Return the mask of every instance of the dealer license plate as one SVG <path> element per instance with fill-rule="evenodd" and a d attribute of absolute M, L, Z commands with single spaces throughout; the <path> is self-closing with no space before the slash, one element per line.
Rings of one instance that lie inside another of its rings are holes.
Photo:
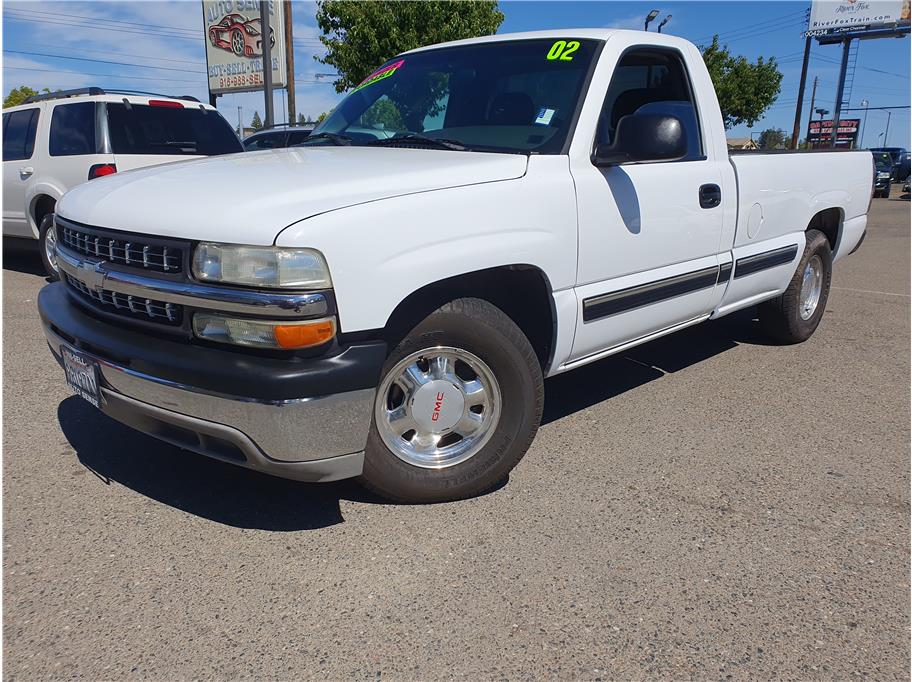
<path fill-rule="evenodd" d="M 67 383 L 74 393 L 86 400 L 97 408 L 99 407 L 98 371 L 96 362 L 80 353 L 65 346 L 61 346 L 61 350 Z"/>

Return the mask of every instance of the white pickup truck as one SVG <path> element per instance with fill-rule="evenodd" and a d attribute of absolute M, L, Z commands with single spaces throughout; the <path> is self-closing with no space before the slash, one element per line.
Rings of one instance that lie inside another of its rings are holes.
<path fill-rule="evenodd" d="M 676 37 L 634 31 L 566 30 L 495 36 L 432 46 L 396 56 L 352 90 L 303 146 L 190 161 L 113 175 L 75 188 L 63 197 L 56 212 L 57 254 L 63 281 L 43 288 L 38 303 L 49 343 L 73 389 L 117 420 L 189 450 L 276 475 L 315 482 L 359 476 L 369 488 L 392 499 L 412 502 L 450 500 L 481 493 L 501 481 L 531 446 L 543 410 L 543 378 L 579 367 L 659 336 L 757 304 L 762 325 L 782 342 L 804 342 L 822 321 L 834 264 L 859 247 L 872 194 L 872 156 L 867 152 L 730 155 L 714 88 L 697 48 Z"/>

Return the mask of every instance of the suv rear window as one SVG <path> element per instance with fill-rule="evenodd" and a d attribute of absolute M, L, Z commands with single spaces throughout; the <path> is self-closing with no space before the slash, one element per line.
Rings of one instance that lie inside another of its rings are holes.
<path fill-rule="evenodd" d="M 3 133 L 2 137 L 3 161 L 30 159 L 33 153 L 39 112 L 39 108 L 32 108 L 3 114 Z"/>
<path fill-rule="evenodd" d="M 52 115 L 49 142 L 49 152 L 51 156 L 64 156 L 94 154 L 98 152 L 96 145 L 96 106 L 94 102 L 83 102 L 55 106 Z"/>
<path fill-rule="evenodd" d="M 242 145 L 228 123 L 219 113 L 210 110 L 204 111 L 199 108 L 151 106 L 134 104 L 129 107 L 118 103 L 107 103 L 109 135 L 113 154 L 174 155 L 217 155 L 244 151 Z"/>

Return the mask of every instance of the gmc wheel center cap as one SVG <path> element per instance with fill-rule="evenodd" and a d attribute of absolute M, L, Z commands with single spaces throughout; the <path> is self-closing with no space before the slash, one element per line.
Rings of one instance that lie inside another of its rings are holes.
<path fill-rule="evenodd" d="M 437 433 L 451 429 L 460 419 L 464 413 L 465 401 L 462 391 L 450 382 L 443 380 L 434 380 L 422 386 L 416 393 L 412 402 L 412 416 L 423 432 L 437 432 Z"/>

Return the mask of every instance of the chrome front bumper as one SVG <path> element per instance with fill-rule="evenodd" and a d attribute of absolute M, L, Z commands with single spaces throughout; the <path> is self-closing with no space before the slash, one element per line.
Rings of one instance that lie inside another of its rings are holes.
<path fill-rule="evenodd" d="M 363 452 L 369 428 L 375 389 L 364 389 L 318 397 L 272 401 L 217 394 L 137 372 L 80 349 L 80 353 L 98 362 L 100 377 L 101 410 L 113 418 L 159 439 L 198 453 L 281 477 L 312 482 L 332 481 L 360 475 L 363 465 Z M 61 345 L 72 346 L 45 323 L 44 330 L 52 353 L 61 362 Z"/>

